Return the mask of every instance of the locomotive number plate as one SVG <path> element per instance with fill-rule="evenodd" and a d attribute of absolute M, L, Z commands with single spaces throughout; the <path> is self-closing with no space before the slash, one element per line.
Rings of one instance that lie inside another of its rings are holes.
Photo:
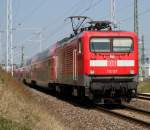
<path fill-rule="evenodd" d="M 116 74 L 118 71 L 116 69 L 112 70 L 108 69 L 107 72 L 107 73 L 112 74 Z"/>

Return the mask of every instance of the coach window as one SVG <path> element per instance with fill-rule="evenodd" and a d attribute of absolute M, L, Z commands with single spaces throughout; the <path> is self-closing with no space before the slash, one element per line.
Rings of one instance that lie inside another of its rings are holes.
<path fill-rule="evenodd" d="M 110 52 L 110 38 L 91 38 L 90 43 L 90 48 L 91 52 Z"/>

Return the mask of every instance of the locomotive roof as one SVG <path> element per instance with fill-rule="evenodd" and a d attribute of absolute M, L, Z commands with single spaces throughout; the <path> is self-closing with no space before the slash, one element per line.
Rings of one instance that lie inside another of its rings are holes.
<path fill-rule="evenodd" d="M 70 37 L 66 37 L 59 41 L 58 40 L 58 44 L 60 44 L 66 42 L 72 38 L 71 35 Z"/>

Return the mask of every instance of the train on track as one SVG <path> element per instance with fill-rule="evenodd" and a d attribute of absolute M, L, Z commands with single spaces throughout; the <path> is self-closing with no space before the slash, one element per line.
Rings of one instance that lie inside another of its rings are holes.
<path fill-rule="evenodd" d="M 137 92 L 138 78 L 138 38 L 134 32 L 120 31 L 114 31 L 112 28 L 112 23 L 108 21 L 91 21 L 86 23 L 86 27 L 80 26 L 86 21 L 87 17 L 75 16 L 73 17 L 69 17 L 73 23 L 73 19 L 82 20 L 75 28 L 72 23 L 74 33 L 60 41 L 59 41 L 46 50 L 37 54 L 30 59 L 28 59 L 26 63 L 23 67 L 19 68 L 14 71 L 14 76 L 25 83 L 47 87 L 56 91 L 60 93 L 67 93 L 82 98 L 86 97 L 94 101 L 102 103 L 107 103 L 107 101 L 112 101 L 121 103 L 123 101 L 129 102 L 132 98 L 136 97 Z"/>

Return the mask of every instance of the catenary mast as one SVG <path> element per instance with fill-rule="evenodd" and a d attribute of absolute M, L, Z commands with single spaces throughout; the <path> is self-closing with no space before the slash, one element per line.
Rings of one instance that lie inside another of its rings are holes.
<path fill-rule="evenodd" d="M 9 70 L 9 65 L 10 67 L 11 73 L 13 76 L 13 44 L 12 46 L 13 42 L 12 44 L 13 40 L 12 42 L 13 38 L 13 34 L 12 30 L 13 32 L 12 26 L 13 22 L 12 24 L 12 0 L 7 0 L 7 6 L 6 4 L 7 8 L 7 11 L 6 16 L 7 14 L 6 19 L 6 25 L 7 23 L 6 28 L 6 69 L 8 73 Z"/>

